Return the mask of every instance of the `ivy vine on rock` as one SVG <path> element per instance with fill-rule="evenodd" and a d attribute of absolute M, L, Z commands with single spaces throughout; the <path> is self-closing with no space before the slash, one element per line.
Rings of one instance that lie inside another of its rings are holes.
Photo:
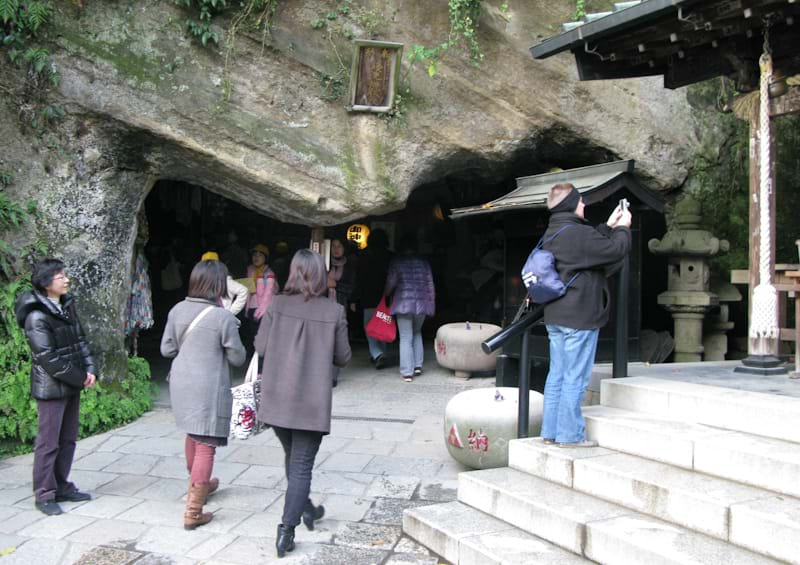
<path fill-rule="evenodd" d="M 465 51 L 471 64 L 478 67 L 484 59 L 484 55 L 477 37 L 482 4 L 482 0 L 448 0 L 448 9 L 450 28 L 447 40 L 433 47 L 416 44 L 412 45 L 408 58 L 412 64 L 421 63 L 425 66 L 430 77 L 435 76 L 438 72 L 441 57 L 448 51 L 455 48 L 460 48 Z M 508 4 L 504 1 L 501 7 L 501 13 L 506 14 L 508 10 Z"/>

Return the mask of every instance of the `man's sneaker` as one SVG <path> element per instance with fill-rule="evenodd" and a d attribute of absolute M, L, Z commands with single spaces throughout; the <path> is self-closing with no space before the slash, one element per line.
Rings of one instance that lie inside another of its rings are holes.
<path fill-rule="evenodd" d="M 77 489 L 71 492 L 63 494 L 57 494 L 55 498 L 55 502 L 78 502 L 87 501 L 93 499 L 89 493 L 82 492 Z"/>
<path fill-rule="evenodd" d="M 544 445 L 552 445 L 556 443 L 554 439 L 544 438 L 543 437 L 543 441 Z"/>
<path fill-rule="evenodd" d="M 375 368 L 379 370 L 384 368 L 385 366 L 385 358 L 383 354 L 380 354 L 379 356 L 374 359 Z"/>
<path fill-rule="evenodd" d="M 421 367 L 416 367 L 413 372 L 414 376 L 418 376 L 422 375 L 423 371 Z"/>
<path fill-rule="evenodd" d="M 59 504 L 53 499 L 52 499 L 41 502 L 37 501 L 35 503 L 35 507 L 43 513 L 49 516 L 59 515 L 63 513 L 63 511 Z"/>
<path fill-rule="evenodd" d="M 401 378 L 403 378 L 405 382 L 409 383 L 413 382 L 413 375 L 405 375 Z"/>
<path fill-rule="evenodd" d="M 570 443 L 559 443 L 558 446 L 562 448 L 589 448 L 598 446 L 598 442 L 593 440 L 583 440 L 585 441 Z"/>

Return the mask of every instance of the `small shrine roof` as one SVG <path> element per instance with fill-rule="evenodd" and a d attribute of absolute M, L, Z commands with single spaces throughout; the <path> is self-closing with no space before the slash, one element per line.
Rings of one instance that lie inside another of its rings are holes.
<path fill-rule="evenodd" d="M 514 191 L 483 205 L 458 208 L 451 211 L 450 217 L 455 219 L 468 216 L 529 209 L 546 209 L 546 202 L 548 191 L 553 185 L 561 183 L 571 183 L 580 191 L 587 206 L 603 200 L 621 189 L 627 189 L 642 202 L 658 212 L 663 212 L 664 206 L 660 195 L 644 187 L 633 173 L 635 163 L 632 159 L 519 178 L 516 179 L 517 187 Z"/>

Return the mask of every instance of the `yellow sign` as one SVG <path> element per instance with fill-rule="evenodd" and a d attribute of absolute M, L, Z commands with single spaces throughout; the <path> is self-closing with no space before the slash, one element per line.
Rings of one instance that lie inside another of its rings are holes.
<path fill-rule="evenodd" d="M 347 230 L 347 240 L 355 242 L 358 246 L 358 248 L 362 250 L 366 248 L 370 230 L 368 226 L 361 224 L 353 224 Z"/>

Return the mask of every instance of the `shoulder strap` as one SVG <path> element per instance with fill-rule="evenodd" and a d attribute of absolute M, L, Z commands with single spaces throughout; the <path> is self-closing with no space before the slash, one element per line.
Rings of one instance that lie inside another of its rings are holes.
<path fill-rule="evenodd" d="M 187 336 L 196 326 L 202 319 L 208 313 L 216 306 L 208 306 L 197 315 L 193 320 L 180 338 L 179 347 L 182 345 Z"/>
<path fill-rule="evenodd" d="M 563 226 L 559 229 L 552 235 L 549 237 L 542 236 L 535 248 L 535 249 L 539 249 L 544 245 L 542 244 L 548 243 L 557 237 L 561 233 L 572 226 L 568 224 L 568 225 Z"/>

